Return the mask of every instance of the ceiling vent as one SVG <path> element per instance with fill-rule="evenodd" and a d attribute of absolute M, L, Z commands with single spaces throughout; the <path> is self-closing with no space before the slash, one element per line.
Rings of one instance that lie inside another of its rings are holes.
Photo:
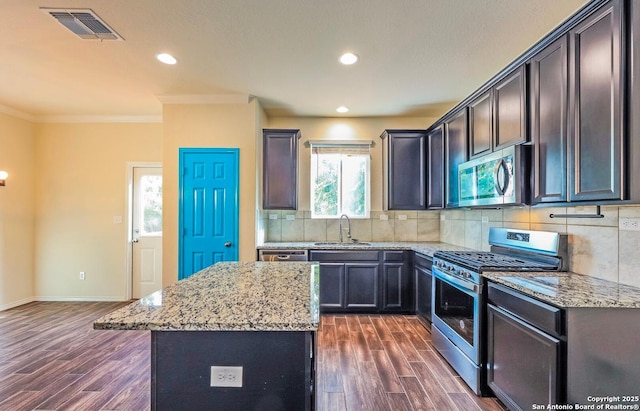
<path fill-rule="evenodd" d="M 92 40 L 125 40 L 112 29 L 90 9 L 63 9 L 41 8 L 42 11 L 54 18 L 72 32 L 83 39 Z"/>

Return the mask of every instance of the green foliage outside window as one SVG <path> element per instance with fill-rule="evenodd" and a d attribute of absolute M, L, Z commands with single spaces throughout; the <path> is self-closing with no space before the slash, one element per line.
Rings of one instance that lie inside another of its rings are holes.
<path fill-rule="evenodd" d="M 346 214 L 352 217 L 368 217 L 368 181 L 369 157 L 362 155 L 328 154 L 314 154 L 311 188 L 312 192 L 312 211 L 313 217 L 337 217 L 342 214 Z"/>

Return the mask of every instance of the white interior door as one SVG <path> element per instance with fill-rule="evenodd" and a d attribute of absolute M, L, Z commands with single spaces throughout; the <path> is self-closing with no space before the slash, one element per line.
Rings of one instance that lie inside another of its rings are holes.
<path fill-rule="evenodd" d="M 132 234 L 132 298 L 141 298 L 162 288 L 162 167 L 134 167 L 133 174 Z"/>

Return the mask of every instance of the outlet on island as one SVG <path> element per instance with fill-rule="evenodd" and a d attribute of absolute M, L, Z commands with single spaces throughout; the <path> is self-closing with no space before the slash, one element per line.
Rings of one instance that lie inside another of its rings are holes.
<path fill-rule="evenodd" d="M 211 366 L 211 372 L 210 387 L 243 387 L 243 366 Z"/>
<path fill-rule="evenodd" d="M 79 279 L 81 280 L 85 280 L 85 272 L 80 272 L 79 275 Z"/>

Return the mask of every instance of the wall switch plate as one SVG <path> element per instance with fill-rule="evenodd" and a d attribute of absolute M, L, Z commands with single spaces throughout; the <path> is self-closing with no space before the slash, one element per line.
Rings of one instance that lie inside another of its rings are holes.
<path fill-rule="evenodd" d="M 85 280 L 85 272 L 80 272 L 79 275 L 79 279 L 81 280 Z"/>
<path fill-rule="evenodd" d="M 210 387 L 243 387 L 243 366 L 211 366 L 211 370 Z"/>
<path fill-rule="evenodd" d="M 278 219 L 278 215 L 276 214 L 268 214 L 269 221 L 270 220 L 276 220 Z"/>
<path fill-rule="evenodd" d="M 398 220 L 407 220 L 407 215 L 401 214 L 399 215 L 398 216 Z"/>
<path fill-rule="evenodd" d="M 113 223 L 116 224 L 121 224 L 123 220 L 122 217 L 123 216 L 114 216 L 113 219 Z"/>
<path fill-rule="evenodd" d="M 383 221 L 387 221 L 389 218 L 390 217 L 386 214 L 381 214 L 379 217 L 379 219 Z"/>
<path fill-rule="evenodd" d="M 294 221 L 295 219 L 295 215 L 291 214 L 287 215 L 286 216 L 286 220 L 289 221 Z"/>
<path fill-rule="evenodd" d="M 620 230 L 629 231 L 640 231 L 640 218 L 620 218 L 619 221 L 619 228 Z"/>

